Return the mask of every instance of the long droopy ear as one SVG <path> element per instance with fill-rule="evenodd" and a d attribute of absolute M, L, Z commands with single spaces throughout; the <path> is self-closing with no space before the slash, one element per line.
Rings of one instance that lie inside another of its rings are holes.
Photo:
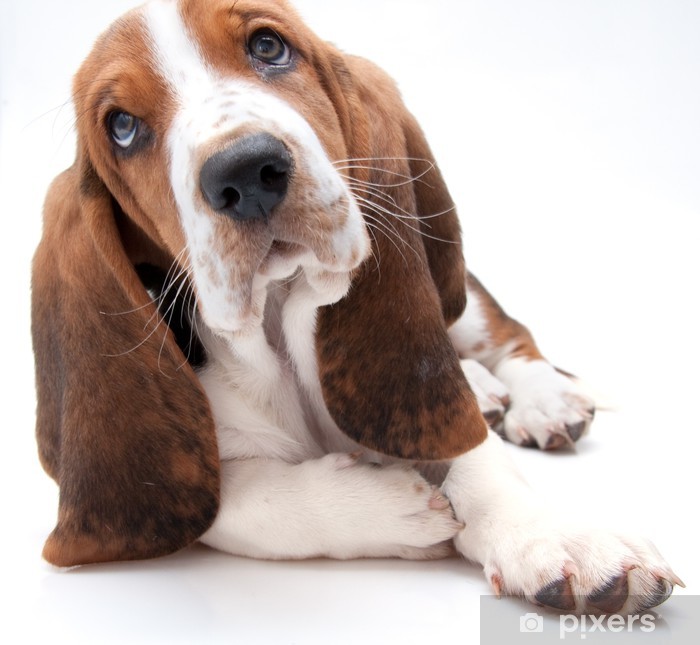
<path fill-rule="evenodd" d="M 363 266 L 345 299 L 322 310 L 318 320 L 317 349 L 321 382 L 326 405 L 338 426 L 355 441 L 374 450 L 412 460 L 436 460 L 452 458 L 483 442 L 488 430 L 447 333 L 447 326 L 460 316 L 466 304 L 466 271 L 463 258 L 459 222 L 451 199 L 420 128 L 404 106 L 392 81 L 376 67 L 361 59 L 346 57 L 333 66 L 342 108 L 338 110 L 351 157 L 341 165 L 360 204 L 373 239 L 373 256 Z"/>
<path fill-rule="evenodd" d="M 59 508 L 57 525 L 44 546 L 44 558 L 62 567 L 111 560 L 148 558 L 171 553 L 196 540 L 210 525 L 218 511 L 219 471 L 213 419 L 202 388 L 165 324 L 155 327 L 159 314 L 126 254 L 120 238 L 112 198 L 85 156 L 57 179 L 50 188 L 45 207 L 44 233 L 33 264 L 32 322 L 38 399 L 37 438 L 42 465 L 59 484 Z"/>

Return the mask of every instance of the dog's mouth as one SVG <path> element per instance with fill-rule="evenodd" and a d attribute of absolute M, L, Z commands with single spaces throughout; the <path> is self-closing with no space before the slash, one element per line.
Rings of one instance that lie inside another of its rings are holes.
<path fill-rule="evenodd" d="M 365 258 L 366 252 L 362 245 L 355 245 L 359 248 L 351 250 L 335 248 L 335 245 L 328 243 L 319 248 L 315 248 L 303 242 L 275 239 L 262 260 L 257 270 L 257 275 L 268 280 L 280 280 L 289 278 L 301 268 L 332 273 L 352 273 Z"/>
<path fill-rule="evenodd" d="M 330 230 L 321 234 L 309 227 L 301 234 L 276 231 L 264 240 L 258 234 L 248 237 L 248 252 L 245 258 L 228 250 L 218 257 L 209 256 L 206 271 L 195 271 L 193 276 L 198 294 L 199 309 L 204 321 L 212 330 L 222 333 L 247 334 L 262 325 L 269 289 L 272 284 L 282 284 L 290 291 L 299 280 L 313 291 L 314 304 L 332 304 L 344 296 L 350 286 L 353 275 L 369 253 L 369 243 L 365 238 L 367 234 L 361 221 L 353 230 Z M 196 278 L 205 276 L 206 285 Z"/>
<path fill-rule="evenodd" d="M 288 278 L 296 272 L 301 264 L 305 256 L 311 253 L 309 249 L 298 243 L 279 240 L 274 240 L 272 243 L 268 252 L 263 259 L 258 269 L 257 274 L 268 280 L 280 280 Z"/>

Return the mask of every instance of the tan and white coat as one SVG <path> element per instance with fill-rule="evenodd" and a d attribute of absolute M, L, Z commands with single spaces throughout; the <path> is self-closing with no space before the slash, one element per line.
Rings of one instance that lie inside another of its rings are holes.
<path fill-rule="evenodd" d="M 45 545 L 44 557 L 58 566 L 165 555 L 198 540 L 232 553 L 262 558 L 443 557 L 455 551 L 481 564 L 497 592 L 521 594 L 557 609 L 634 611 L 663 602 L 678 580 L 648 541 L 564 525 L 522 482 L 486 419 L 513 442 L 552 449 L 570 445 L 588 429 L 594 407 L 572 381 L 544 360 L 526 329 L 508 317 L 464 265 L 457 214 L 421 130 L 402 103 L 393 82 L 373 64 L 341 53 L 314 36 L 284 0 L 155 0 L 118 21 L 98 41 L 74 81 L 79 146 L 75 165 L 54 181 L 46 202 L 44 236 L 33 263 L 33 326 L 39 399 L 37 429 L 41 462 L 60 487 L 58 524 Z M 204 196 L 200 179 L 205 162 L 245 138 L 262 133 L 282 143 L 292 161 L 283 199 L 264 217 L 242 221 L 218 213 Z M 260 32 L 288 49 L 284 64 L 258 57 L 250 44 Z M 117 142 L 110 126 L 116 113 L 134 117 L 133 140 Z M 173 302 L 183 303 L 190 337 L 176 335 Z M 207 359 L 192 361 L 193 344 Z M 144 275 L 162 276 L 155 288 Z"/>

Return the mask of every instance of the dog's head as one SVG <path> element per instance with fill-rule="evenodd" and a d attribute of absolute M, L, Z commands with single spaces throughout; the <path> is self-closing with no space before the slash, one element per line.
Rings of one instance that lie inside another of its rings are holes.
<path fill-rule="evenodd" d="M 46 545 L 45 557 L 59 564 L 154 556 L 172 551 L 196 539 L 214 519 L 218 501 L 218 458 L 212 416 L 183 345 L 147 290 L 147 276 L 161 276 L 160 288 L 182 296 L 212 332 L 234 339 L 254 332 L 262 324 L 267 283 L 303 272 L 317 300 L 316 359 L 324 400 L 336 424 L 360 445 L 412 460 L 446 459 L 466 451 L 485 438 L 485 426 L 445 331 L 465 306 L 465 275 L 457 216 L 419 127 L 406 111 L 392 82 L 371 63 L 344 55 L 314 35 L 283 0 L 157 0 L 119 19 L 100 39 L 74 79 L 78 148 L 76 164 L 53 182 L 46 203 L 44 236 L 35 258 L 33 282 L 33 328 L 37 368 L 39 446 L 43 464 L 60 485 L 59 522 Z"/>

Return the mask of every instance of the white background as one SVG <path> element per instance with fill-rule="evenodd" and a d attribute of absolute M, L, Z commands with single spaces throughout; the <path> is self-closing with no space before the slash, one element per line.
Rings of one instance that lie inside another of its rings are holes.
<path fill-rule="evenodd" d="M 700 4 L 691 0 L 354 0 L 348 3 L 302 0 L 296 4 L 318 33 L 350 52 L 367 55 L 397 78 L 407 102 L 424 127 L 463 218 L 469 264 L 511 313 L 531 327 L 547 357 L 579 374 L 615 403 L 615 411 L 600 414 L 575 454 L 555 455 L 511 449 L 533 486 L 582 518 L 650 535 L 689 586 L 686 593 L 697 593 L 698 416 L 700 180 Z M 158 561 L 98 566 L 60 574 L 39 560 L 42 544 L 55 519 L 56 487 L 41 470 L 35 454 L 33 368 L 29 334 L 29 262 L 40 232 L 40 208 L 48 181 L 72 161 L 75 145 L 69 99 L 70 78 L 98 33 L 132 3 L 127 0 L 0 0 L 0 187 L 2 306 L 2 442 L 0 452 L 3 587 L 11 597 L 1 605 L 1 631 L 21 630 L 2 642 L 27 642 L 43 636 L 55 643 L 476 643 L 480 594 L 490 591 L 478 569 L 457 561 L 424 564 L 393 561 L 270 563 L 240 560 L 199 548 Z"/>

